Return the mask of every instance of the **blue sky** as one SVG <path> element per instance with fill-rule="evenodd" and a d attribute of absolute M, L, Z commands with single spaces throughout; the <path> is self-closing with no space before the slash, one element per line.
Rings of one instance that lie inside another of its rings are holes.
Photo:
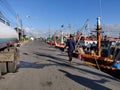
<path fill-rule="evenodd" d="M 69 23 L 74 29 L 78 29 L 82 27 L 86 20 L 86 19 L 90 19 L 89 26 L 92 27 L 95 25 L 96 25 L 96 18 L 100 16 L 101 16 L 102 20 L 101 21 L 102 24 L 120 24 L 120 11 L 119 13 L 120 5 L 120 0 L 10 0 L 6 0 L 10 5 L 14 11 L 18 13 L 20 18 L 22 19 L 23 25 L 24 28 L 29 27 L 29 28 L 31 27 L 37 30 L 47 30 L 50 28 L 54 30 L 58 30 L 60 29 L 62 24 L 66 27 L 67 27 Z M 29 18 L 26 18 L 26 16 L 29 16 Z M 100 1 L 101 1 L 101 5 L 100 6 Z"/>

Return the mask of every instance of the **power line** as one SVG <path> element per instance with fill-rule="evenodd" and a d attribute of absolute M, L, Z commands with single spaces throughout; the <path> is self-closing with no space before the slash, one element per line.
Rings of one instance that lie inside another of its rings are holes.
<path fill-rule="evenodd" d="M 16 12 L 7 1 L 8 0 L 0 0 L 0 2 L 1 6 L 0 4 L 1 10 L 6 17 L 8 20 L 9 18 L 10 23 L 14 25 L 16 25 Z M 19 23 L 20 23 L 22 19 L 18 18 Z"/>
<path fill-rule="evenodd" d="M 15 11 L 6 0 L 1 0 L 1 2 L 6 9 L 15 17 L 16 16 L 16 12 Z"/>
<path fill-rule="evenodd" d="M 5 4 L 6 3 L 2 0 L 0 0 L 0 10 L 4 17 L 4 19 L 9 20 L 7 21 L 11 21 L 9 22 L 14 25 L 15 22 L 14 21 L 15 15 L 13 19 L 13 14 L 11 13 L 9 8 L 7 6 L 9 5 Z"/>
<path fill-rule="evenodd" d="M 116 32 L 114 33 L 119 32 L 120 32 L 120 30 L 104 30 L 104 32 Z"/>

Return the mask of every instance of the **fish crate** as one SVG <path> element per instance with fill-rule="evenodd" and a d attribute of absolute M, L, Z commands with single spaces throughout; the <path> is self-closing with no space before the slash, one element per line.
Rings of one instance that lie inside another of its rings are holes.
<path fill-rule="evenodd" d="M 18 60 L 19 54 L 19 49 L 14 47 L 10 48 L 9 52 L 7 49 L 1 52 L 0 53 L 0 69 L 1 73 L 0 71 L 1 74 L 5 74 L 9 72 L 16 72 Z"/>

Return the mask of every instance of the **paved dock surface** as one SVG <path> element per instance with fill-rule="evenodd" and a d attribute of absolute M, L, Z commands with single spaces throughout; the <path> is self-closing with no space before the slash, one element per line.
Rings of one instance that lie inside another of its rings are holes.
<path fill-rule="evenodd" d="M 25 44 L 20 47 L 20 57 L 19 68 L 16 73 L 9 73 L 5 75 L 4 74 L 0 80 L 0 90 L 120 90 L 120 81 L 111 76 L 96 69 L 92 67 L 85 64 L 81 61 L 77 59 L 73 58 L 73 61 L 71 65 L 68 63 L 68 59 L 67 54 L 60 51 L 60 50 L 53 47 L 51 47 L 43 42 L 38 40 L 34 41 L 31 41 Z"/>

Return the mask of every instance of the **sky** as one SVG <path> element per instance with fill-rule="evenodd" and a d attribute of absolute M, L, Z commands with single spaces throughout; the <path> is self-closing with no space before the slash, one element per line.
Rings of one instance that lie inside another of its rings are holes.
<path fill-rule="evenodd" d="M 86 20 L 89 19 L 89 27 L 95 27 L 96 23 L 96 19 L 97 17 L 101 17 L 101 24 L 106 26 L 113 30 L 114 28 L 115 27 L 116 30 L 119 30 L 120 26 L 120 11 L 119 13 L 120 5 L 120 0 L 1 0 L 0 1 L 2 1 L 3 7 L 4 5 L 7 7 L 8 11 L 11 11 L 14 15 L 10 17 L 10 16 L 7 11 L 6 16 L 8 13 L 9 19 L 10 19 L 15 23 L 16 21 L 15 22 L 16 17 L 15 17 L 15 13 L 18 13 L 19 17 L 19 18 L 22 22 L 23 28 L 31 28 L 35 30 L 40 33 L 47 32 L 49 30 L 53 31 L 62 29 L 61 28 L 61 25 L 64 25 L 65 30 L 72 32 L 74 32 L 81 29 L 85 23 Z M 68 28 L 70 24 L 71 28 Z M 14 20 L 13 21 L 12 19 L 14 18 Z M 107 27 L 106 31 L 108 29 Z M 115 26 L 117 26 L 116 28 Z M 5 4 L 6 3 L 8 4 Z M 105 27 L 104 28 L 105 30 Z"/>

